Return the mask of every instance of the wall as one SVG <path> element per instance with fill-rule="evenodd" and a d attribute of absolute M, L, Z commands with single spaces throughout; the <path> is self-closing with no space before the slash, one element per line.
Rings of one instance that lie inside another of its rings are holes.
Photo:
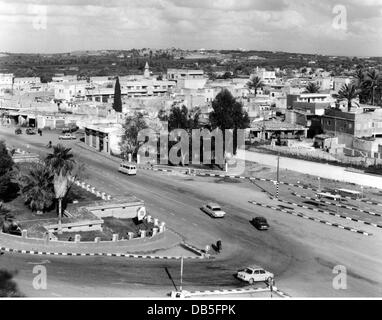
<path fill-rule="evenodd" d="M 100 218 L 109 217 L 113 217 L 121 219 L 124 219 L 133 218 L 137 216 L 137 212 L 141 207 L 145 207 L 143 202 L 135 202 L 133 203 L 126 203 L 118 205 L 115 204 L 111 205 L 105 205 L 97 207 L 88 207 L 87 209 L 93 213 L 95 215 Z"/>

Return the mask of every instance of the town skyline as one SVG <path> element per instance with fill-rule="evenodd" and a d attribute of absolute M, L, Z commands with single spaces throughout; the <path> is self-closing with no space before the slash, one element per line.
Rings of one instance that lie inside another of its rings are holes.
<path fill-rule="evenodd" d="M 255 48 L 262 50 L 345 56 L 382 56 L 381 36 L 382 2 L 377 0 L 364 1 L 360 3 L 350 0 L 337 4 L 329 0 L 317 2 L 303 1 L 276 0 L 264 2 L 253 0 L 240 1 L 216 0 L 206 3 L 199 1 L 150 0 L 146 1 L 113 1 L 106 3 L 102 1 L 80 1 L 64 0 L 53 3 L 45 0 L 26 1 L 22 0 L 13 1 L 4 0 L 0 2 L 0 20 L 3 26 L 0 35 L 2 42 L 2 51 L 33 53 L 52 53 L 82 50 L 101 50 L 105 48 L 119 50 L 130 47 L 153 47 L 158 48 L 179 47 L 192 50 L 200 48 L 213 49 Z"/>

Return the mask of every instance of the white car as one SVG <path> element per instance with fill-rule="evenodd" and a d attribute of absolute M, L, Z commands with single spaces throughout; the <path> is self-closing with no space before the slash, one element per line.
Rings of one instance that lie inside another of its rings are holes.
<path fill-rule="evenodd" d="M 66 134 L 59 136 L 59 140 L 76 140 L 76 136 L 69 133 L 66 133 Z"/>
<path fill-rule="evenodd" d="M 217 203 L 213 203 L 211 202 L 202 207 L 202 210 L 208 214 L 212 217 L 217 218 L 223 218 L 225 215 L 226 214 Z"/>
<path fill-rule="evenodd" d="M 252 285 L 253 283 L 258 282 L 269 282 L 274 279 L 274 274 L 271 273 L 258 266 L 252 266 L 248 267 L 243 270 L 239 270 L 237 274 L 237 278 L 243 281 L 247 282 Z"/>

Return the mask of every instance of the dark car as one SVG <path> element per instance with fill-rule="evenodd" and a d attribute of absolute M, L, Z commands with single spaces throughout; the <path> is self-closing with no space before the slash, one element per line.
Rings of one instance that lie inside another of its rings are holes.
<path fill-rule="evenodd" d="M 259 230 L 267 230 L 269 229 L 269 225 L 267 221 L 264 217 L 256 217 L 251 220 L 252 225 L 258 229 Z"/>
<path fill-rule="evenodd" d="M 16 133 L 17 135 L 22 134 L 22 130 L 19 128 L 18 127 L 15 131 L 15 135 Z"/>
<path fill-rule="evenodd" d="M 35 135 L 36 133 L 36 131 L 35 130 L 31 128 L 27 128 L 26 130 L 26 134 L 31 135 Z"/>

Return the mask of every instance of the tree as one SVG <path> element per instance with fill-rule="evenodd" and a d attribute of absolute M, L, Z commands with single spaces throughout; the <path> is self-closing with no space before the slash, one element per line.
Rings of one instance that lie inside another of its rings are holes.
<path fill-rule="evenodd" d="M 27 173 L 21 173 L 18 178 L 18 182 L 20 187 L 20 191 L 26 205 L 30 207 L 31 210 L 36 211 L 40 213 L 43 212 L 52 206 L 55 197 L 53 181 L 54 181 L 54 175 L 50 168 L 44 163 L 36 163 L 31 166 Z"/>
<path fill-rule="evenodd" d="M 233 152 L 236 153 L 236 145 L 237 129 L 244 129 L 249 127 L 250 121 L 247 112 L 244 111 L 241 103 L 237 101 L 232 95 L 229 90 L 223 89 L 216 97 L 212 103 L 213 111 L 209 114 L 209 118 L 211 125 L 212 129 L 218 128 L 222 130 L 224 139 L 225 139 L 225 129 L 233 129 Z"/>
<path fill-rule="evenodd" d="M 0 297 L 23 297 L 23 294 L 20 292 L 18 287 L 16 283 L 12 280 L 15 274 L 14 272 L 10 272 L 4 269 L 0 269 Z"/>
<path fill-rule="evenodd" d="M 138 142 L 138 133 L 142 130 L 148 128 L 146 122 L 142 113 L 136 113 L 132 116 L 127 116 L 123 126 L 124 132 L 120 145 L 122 153 L 127 159 L 127 156 L 130 152 L 134 157 L 138 152 L 139 148 L 144 142 Z"/>
<path fill-rule="evenodd" d="M 180 129 L 191 130 L 197 128 L 198 126 L 200 114 L 200 109 L 196 108 L 189 111 L 188 108 L 183 105 L 181 108 L 177 106 L 172 107 L 169 114 L 168 119 L 168 127 L 169 131 L 176 129 Z"/>
<path fill-rule="evenodd" d="M 317 84 L 313 82 L 311 82 L 306 86 L 305 91 L 305 93 L 318 93 L 320 90 L 320 86 Z"/>
<path fill-rule="evenodd" d="M 59 224 L 61 227 L 62 213 L 62 201 L 65 197 L 68 191 L 69 187 L 69 178 L 71 175 L 75 165 L 75 161 L 71 152 L 71 148 L 67 148 L 59 143 L 58 145 L 53 147 L 53 153 L 48 154 L 45 160 L 46 165 L 49 167 L 54 175 L 53 181 L 53 185 L 55 196 L 58 200 L 58 206 Z M 58 231 L 61 232 L 61 230 Z"/>
<path fill-rule="evenodd" d="M 358 90 L 359 88 L 359 98 L 361 103 L 365 103 L 367 100 L 369 95 L 366 83 L 365 82 L 366 75 L 364 70 L 362 68 L 359 68 L 354 72 L 353 76 L 355 80 L 354 79 L 354 83 L 357 87 Z"/>
<path fill-rule="evenodd" d="M 62 173 L 64 175 L 69 175 L 74 168 L 75 164 L 74 156 L 71 152 L 71 148 L 67 148 L 59 143 L 58 145 L 53 147 L 53 153 L 48 154 L 45 159 L 45 163 L 51 168 L 54 174 L 58 174 Z"/>
<path fill-rule="evenodd" d="M 114 94 L 114 98 L 113 109 L 117 112 L 122 112 L 122 105 L 121 94 L 121 90 L 119 80 L 119 78 L 117 77 L 115 85 Z"/>
<path fill-rule="evenodd" d="M 381 85 L 382 79 L 378 71 L 374 69 L 370 70 L 372 71 L 367 72 L 367 73 L 364 80 L 364 87 L 366 90 L 369 96 L 369 98 L 373 106 L 375 103 L 375 92 L 381 89 Z"/>
<path fill-rule="evenodd" d="M 257 91 L 258 89 L 263 87 L 264 85 L 264 84 L 260 77 L 256 76 L 251 79 L 250 80 L 247 84 L 247 86 L 250 90 L 254 90 L 255 92 L 255 96 L 257 95 Z"/>
<path fill-rule="evenodd" d="M 348 108 L 348 112 L 352 111 L 351 110 L 352 105 L 352 101 L 358 97 L 359 91 L 356 86 L 352 83 L 350 85 L 346 84 L 342 86 L 338 93 L 337 98 L 338 101 L 347 101 Z"/>
<path fill-rule="evenodd" d="M 11 186 L 11 181 L 14 163 L 12 158 L 8 151 L 4 142 L 0 140 L 0 199 L 4 199 L 6 197 Z"/>

